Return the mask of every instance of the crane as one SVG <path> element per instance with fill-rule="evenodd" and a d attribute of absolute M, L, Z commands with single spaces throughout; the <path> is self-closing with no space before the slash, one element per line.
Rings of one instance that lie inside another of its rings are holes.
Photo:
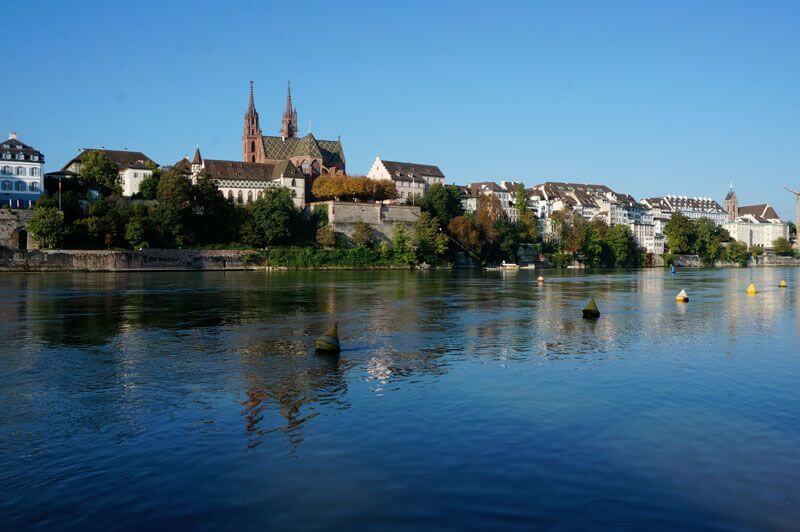
<path fill-rule="evenodd" d="M 784 187 L 784 189 L 795 195 L 796 199 L 796 214 L 795 224 L 796 230 L 800 225 L 800 192 L 788 187 Z M 796 242 L 800 242 L 796 237 Z"/>

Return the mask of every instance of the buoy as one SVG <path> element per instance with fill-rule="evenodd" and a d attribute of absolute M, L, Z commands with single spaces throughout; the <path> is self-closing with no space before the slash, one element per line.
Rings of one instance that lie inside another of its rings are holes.
<path fill-rule="evenodd" d="M 756 287 L 754 283 L 752 283 L 748 286 L 747 290 L 747 293 L 752 295 L 757 293 L 758 292 Z"/>
<path fill-rule="evenodd" d="M 599 317 L 600 313 L 596 303 L 593 297 L 590 298 L 586 306 L 582 309 L 583 317 L 586 319 L 595 319 Z"/>
<path fill-rule="evenodd" d="M 786 288 L 788 286 L 785 280 L 781 280 L 778 285 L 781 288 Z"/>
<path fill-rule="evenodd" d="M 537 279 L 537 280 L 539 283 L 543 283 L 544 282 L 544 278 L 543 276 L 539 276 Z"/>
<path fill-rule="evenodd" d="M 329 328 L 324 334 L 316 339 L 315 344 L 316 353 L 337 354 L 340 352 L 340 346 L 338 332 L 338 322 L 334 322 L 333 327 Z"/>
<path fill-rule="evenodd" d="M 685 290 L 686 289 L 682 289 L 675 299 L 679 302 L 688 302 L 689 298 Z"/>

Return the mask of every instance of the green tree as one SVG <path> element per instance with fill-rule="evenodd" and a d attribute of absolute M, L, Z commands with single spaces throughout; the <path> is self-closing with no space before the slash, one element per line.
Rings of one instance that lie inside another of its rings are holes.
<path fill-rule="evenodd" d="M 774 241 L 772 247 L 775 254 L 782 256 L 795 256 L 795 250 L 791 246 L 790 242 L 786 238 L 780 237 Z"/>
<path fill-rule="evenodd" d="M 418 199 L 417 203 L 424 212 L 428 212 L 438 223 L 440 227 L 446 227 L 452 219 L 463 214 L 463 207 L 461 203 L 458 188 L 454 186 L 447 186 L 437 183 L 430 186 L 424 196 Z"/>
<path fill-rule="evenodd" d="M 583 249 L 585 243 L 588 224 L 584 218 L 578 212 L 573 212 L 571 216 L 566 221 L 566 231 L 561 240 L 561 249 L 565 252 L 574 255 Z"/>
<path fill-rule="evenodd" d="M 369 224 L 359 220 L 354 226 L 352 238 L 353 243 L 359 246 L 363 246 L 370 247 L 373 243 L 373 231 Z"/>
<path fill-rule="evenodd" d="M 28 225 L 29 232 L 43 249 L 55 249 L 60 247 L 64 240 L 65 235 L 64 214 L 56 208 L 44 206 L 45 207 L 37 207 Z"/>
<path fill-rule="evenodd" d="M 140 184 L 140 187 L 138 197 L 144 200 L 156 200 L 158 192 L 158 184 L 162 173 L 158 170 L 156 170 L 151 174 L 144 178 Z"/>
<path fill-rule="evenodd" d="M 694 224 L 694 237 L 693 250 L 700 258 L 704 265 L 709 266 L 713 266 L 716 262 L 722 258 L 724 250 L 721 244 L 722 239 L 728 235 L 723 235 L 721 228 L 708 218 L 700 218 Z"/>
<path fill-rule="evenodd" d="M 741 266 L 746 266 L 750 256 L 750 254 L 745 244 L 737 241 L 731 241 L 725 251 L 724 258 L 726 261 L 739 264 Z"/>
<path fill-rule="evenodd" d="M 193 212 L 193 192 L 191 183 L 186 176 L 176 172 L 170 171 L 163 174 L 159 180 L 157 196 L 158 200 L 157 219 L 165 236 L 180 248 L 194 242 L 194 237 L 191 233 Z"/>
<path fill-rule="evenodd" d="M 332 226 L 331 225 L 327 225 L 317 230 L 316 236 L 316 240 L 319 245 L 328 248 L 335 248 L 337 244 L 337 238 Z"/>
<path fill-rule="evenodd" d="M 689 253 L 693 250 L 694 238 L 694 225 L 690 219 L 681 213 L 674 213 L 663 229 L 666 237 L 666 243 L 672 253 L 679 254 Z"/>
<path fill-rule="evenodd" d="M 197 241 L 201 243 L 223 243 L 230 242 L 235 235 L 237 218 L 234 213 L 235 207 L 230 201 L 226 200 L 213 179 L 208 173 L 202 173 L 192 188 L 192 231 L 197 237 Z"/>
<path fill-rule="evenodd" d="M 608 232 L 607 240 L 610 251 L 613 256 L 614 262 L 617 267 L 632 267 L 641 265 L 641 255 L 631 230 L 627 225 L 618 224 L 611 227 Z"/>
<path fill-rule="evenodd" d="M 416 263 L 415 253 L 411 237 L 404 225 L 400 224 L 396 226 L 392 239 L 392 251 L 395 261 L 404 264 L 411 265 Z"/>
<path fill-rule="evenodd" d="M 90 151 L 83 154 L 81 162 L 80 174 L 86 186 L 90 189 L 95 189 L 100 191 L 104 195 L 117 193 L 121 193 L 121 187 L 119 181 L 119 166 L 101 151 Z"/>
<path fill-rule="evenodd" d="M 284 187 L 266 189 L 262 197 L 257 199 L 251 206 L 254 222 L 266 245 L 278 245 L 290 242 L 297 212 L 293 203 L 291 191 Z"/>
<path fill-rule="evenodd" d="M 412 239 L 412 243 L 416 256 L 417 262 L 424 262 L 432 265 L 440 262 L 448 250 L 449 242 L 447 238 L 441 231 L 436 220 L 429 213 L 422 213 L 418 219 L 414 222 L 414 231 Z"/>

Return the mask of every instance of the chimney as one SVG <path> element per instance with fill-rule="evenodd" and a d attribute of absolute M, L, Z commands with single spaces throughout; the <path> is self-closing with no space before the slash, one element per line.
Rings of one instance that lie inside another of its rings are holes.
<path fill-rule="evenodd" d="M 15 131 L 11 131 L 9 134 L 9 139 L 13 139 L 11 140 L 17 139 L 17 132 Z"/>

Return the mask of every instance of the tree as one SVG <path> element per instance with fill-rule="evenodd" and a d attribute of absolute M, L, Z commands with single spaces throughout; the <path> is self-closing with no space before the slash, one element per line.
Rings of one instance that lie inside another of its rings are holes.
<path fill-rule="evenodd" d="M 608 245 L 617 267 L 631 267 L 640 265 L 641 255 L 631 230 L 627 225 L 618 224 L 611 227 L 608 232 Z"/>
<path fill-rule="evenodd" d="M 291 191 L 284 187 L 266 189 L 262 197 L 257 199 L 251 206 L 252 213 L 255 226 L 262 236 L 266 245 L 280 245 L 290 241 L 293 227 L 297 213 L 293 203 Z"/>
<path fill-rule="evenodd" d="M 495 241 L 500 236 L 495 226 L 498 220 L 507 216 L 502 208 L 501 202 L 498 197 L 492 194 L 481 194 L 477 199 L 476 222 L 484 237 L 491 242 Z"/>
<path fill-rule="evenodd" d="M 42 248 L 47 249 L 55 249 L 61 246 L 64 240 L 65 233 L 64 218 L 64 214 L 55 207 L 37 207 L 28 225 L 28 229 L 30 233 Z"/>
<path fill-rule="evenodd" d="M 422 213 L 419 218 L 415 221 L 412 242 L 416 257 L 418 262 L 422 263 L 435 264 L 441 261 L 442 256 L 448 251 L 449 242 L 446 236 L 442 234 L 437 222 L 429 213 Z"/>
<path fill-rule="evenodd" d="M 140 198 L 146 200 L 157 200 L 158 184 L 162 173 L 158 170 L 156 170 L 151 174 L 144 178 L 140 184 L 139 195 Z"/>
<path fill-rule="evenodd" d="M 430 186 L 424 196 L 418 200 L 417 205 L 420 205 L 422 211 L 427 212 L 437 221 L 440 227 L 446 227 L 452 219 L 463 214 L 464 211 L 461 202 L 458 188 L 454 186 L 447 186 L 437 183 Z"/>
<path fill-rule="evenodd" d="M 371 227 L 366 223 L 362 221 L 357 221 L 354 227 L 352 238 L 353 243 L 359 246 L 364 246 L 368 247 L 372 245 L 373 241 L 373 232 Z"/>
<path fill-rule="evenodd" d="M 722 239 L 727 236 L 727 232 L 723 233 L 725 231 L 708 218 L 700 218 L 694 223 L 693 234 L 693 250 L 700 258 L 705 266 L 713 266 L 717 260 L 721 259 L 724 251 L 721 244 Z"/>
<path fill-rule="evenodd" d="M 192 232 L 196 235 L 199 242 L 206 243 L 229 242 L 235 233 L 236 216 L 234 216 L 234 206 L 223 195 L 219 190 L 213 178 L 207 173 L 201 173 L 192 189 Z"/>
<path fill-rule="evenodd" d="M 192 206 L 193 194 L 191 182 L 184 175 L 170 170 L 162 175 L 158 184 L 158 200 L 157 219 L 162 228 L 164 234 L 180 247 L 194 242 L 194 235 L 190 234 L 193 210 Z"/>
<path fill-rule="evenodd" d="M 394 183 L 390 180 L 376 180 L 361 176 L 347 176 L 339 174 L 326 174 L 317 177 L 312 186 L 312 195 L 319 200 L 332 200 L 345 199 L 365 201 L 372 200 L 382 201 L 397 198 L 397 193 Z"/>
<path fill-rule="evenodd" d="M 472 216 L 457 216 L 451 220 L 448 226 L 448 230 L 453 237 L 458 241 L 462 248 L 474 256 L 479 256 L 481 252 L 482 242 L 481 233 L 479 228 L 475 222 Z"/>
<path fill-rule="evenodd" d="M 737 241 L 731 241 L 725 252 L 724 257 L 726 261 L 739 264 L 741 266 L 746 266 L 750 256 L 750 254 L 745 244 Z"/>
<path fill-rule="evenodd" d="M 81 157 L 80 173 L 85 185 L 90 189 L 95 189 L 100 191 L 103 195 L 121 192 L 121 187 L 119 183 L 119 166 L 101 151 L 88 151 Z"/>
<path fill-rule="evenodd" d="M 566 231 L 561 241 L 561 247 L 564 252 L 574 255 L 579 252 L 583 248 L 586 238 L 586 233 L 588 224 L 584 218 L 577 212 L 573 212 L 571 216 L 566 219 Z"/>
<path fill-rule="evenodd" d="M 694 242 L 694 225 L 690 219 L 681 213 L 674 213 L 663 229 L 666 237 L 666 243 L 672 253 L 681 254 L 689 253 L 692 251 Z"/>
<path fill-rule="evenodd" d="M 337 243 L 336 235 L 331 225 L 327 225 L 317 230 L 316 236 L 316 240 L 319 245 L 328 248 L 335 248 Z"/>
<path fill-rule="evenodd" d="M 528 209 L 524 213 L 519 219 L 524 231 L 523 238 L 525 242 L 537 242 L 539 235 L 538 220 L 534 212 Z"/>
<path fill-rule="evenodd" d="M 772 246 L 775 254 L 782 256 L 795 256 L 795 250 L 791 246 L 790 242 L 786 238 L 780 237 L 774 241 Z"/>
<path fill-rule="evenodd" d="M 398 224 L 395 229 L 392 240 L 392 252 L 395 260 L 403 264 L 411 265 L 415 263 L 416 259 L 413 245 L 407 230 L 404 225 Z"/>

